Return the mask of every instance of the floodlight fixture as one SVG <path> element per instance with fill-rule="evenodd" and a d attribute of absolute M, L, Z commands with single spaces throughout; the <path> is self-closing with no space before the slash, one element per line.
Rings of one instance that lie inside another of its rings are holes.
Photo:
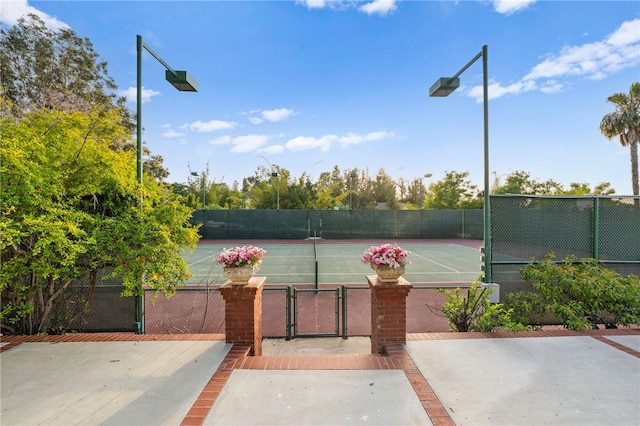
<path fill-rule="evenodd" d="M 454 91 L 460 86 L 460 78 L 443 77 L 438 79 L 431 87 L 429 90 L 429 97 L 446 97 Z"/>

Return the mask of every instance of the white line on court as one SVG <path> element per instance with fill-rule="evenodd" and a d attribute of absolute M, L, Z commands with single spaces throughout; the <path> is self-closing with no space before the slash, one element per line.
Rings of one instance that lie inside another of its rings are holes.
<path fill-rule="evenodd" d="M 411 254 L 416 257 L 417 257 L 435 264 L 442 267 L 450 270 L 457 273 L 462 273 L 462 271 L 459 271 L 453 268 L 447 266 L 441 263 L 435 261 L 426 257 L 418 255 L 419 254 L 413 253 Z"/>
<path fill-rule="evenodd" d="M 193 265 L 195 265 L 208 259 L 210 259 L 215 257 L 218 255 L 212 255 L 203 258 L 195 262 L 188 264 L 189 267 Z"/>

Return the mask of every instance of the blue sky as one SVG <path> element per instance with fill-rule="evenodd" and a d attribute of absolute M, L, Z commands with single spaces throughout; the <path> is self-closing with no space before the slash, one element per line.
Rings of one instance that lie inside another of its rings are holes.
<path fill-rule="evenodd" d="M 488 44 L 490 172 L 502 176 L 520 169 L 540 180 L 554 179 L 567 186 L 571 182 L 610 182 L 618 194 L 631 194 L 629 149 L 600 135 L 599 120 L 614 109 L 605 99 L 615 92 L 627 92 L 632 83 L 640 80 L 640 3 L 633 1 L 325 1 L 61 1 L 2 0 L 2 25 L 10 25 L 23 13 L 37 13 L 53 27 L 68 26 L 80 36 L 89 38 L 123 93 L 132 95 L 129 107 L 135 110 L 136 58 L 136 33 L 174 69 L 187 70 L 199 83 L 198 93 L 178 92 L 164 80 L 164 68 L 148 52 L 143 54 L 143 113 L 144 139 L 153 153 L 163 155 L 171 182 L 187 182 L 190 171 L 201 172 L 208 167 L 210 180 L 232 184 L 254 174 L 257 167 L 274 165 L 289 170 L 295 178 L 306 172 L 313 180 L 336 165 L 343 169 L 367 169 L 372 176 L 382 167 L 390 176 L 409 180 L 431 173 L 425 184 L 441 179 L 446 171 L 470 172 L 470 179 L 481 188 L 483 179 L 482 63 L 478 61 L 461 75 L 461 87 L 447 98 L 429 98 L 429 88 L 437 78 L 453 75 Z"/>

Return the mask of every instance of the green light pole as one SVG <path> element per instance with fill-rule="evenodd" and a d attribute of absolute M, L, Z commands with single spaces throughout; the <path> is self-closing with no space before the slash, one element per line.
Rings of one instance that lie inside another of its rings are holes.
<path fill-rule="evenodd" d="M 356 176 L 356 173 L 353 171 L 352 170 L 349 176 L 349 209 L 352 210 L 353 210 L 352 192 L 353 192 L 353 180 Z"/>
<path fill-rule="evenodd" d="M 426 199 L 426 193 L 424 185 L 424 179 L 431 178 L 433 175 L 431 173 L 427 173 L 420 177 L 420 189 L 421 193 L 420 208 L 421 210 L 424 209 L 424 203 Z"/>
<path fill-rule="evenodd" d="M 280 180 L 279 175 L 277 172 L 273 172 L 272 171 L 271 176 L 276 178 L 277 185 L 276 190 L 277 195 L 276 206 L 277 210 L 281 209 L 280 208 Z"/>
<path fill-rule="evenodd" d="M 206 202 L 206 195 L 205 191 L 206 187 L 206 176 L 204 173 L 201 177 L 201 183 L 200 181 L 201 186 L 202 200 L 202 208 L 203 212 L 205 210 Z M 198 177 L 201 176 L 196 172 L 191 172 L 192 177 L 193 176 Z"/>
<path fill-rule="evenodd" d="M 198 87 L 197 82 L 185 71 L 177 71 L 173 69 L 145 43 L 140 35 L 137 35 L 137 75 L 136 88 L 137 96 L 136 129 L 137 133 L 136 158 L 136 162 L 137 178 L 140 185 L 141 197 L 142 198 L 143 171 L 142 158 L 142 56 L 143 50 L 147 50 L 152 56 L 166 68 L 165 76 L 166 80 L 174 86 L 177 90 L 182 91 L 196 92 Z M 144 334 L 144 310 L 143 295 L 138 294 L 136 297 L 136 321 L 135 325 L 137 334 Z"/>
<path fill-rule="evenodd" d="M 445 97 L 458 88 L 460 83 L 459 76 L 481 57 L 483 61 L 483 104 L 484 126 L 484 205 L 483 209 L 484 223 L 484 283 L 492 283 L 491 258 L 491 239 L 490 216 L 489 153 L 488 107 L 488 48 L 485 44 L 480 52 L 452 77 L 443 77 L 437 80 L 431 87 L 429 91 L 429 97 Z"/>

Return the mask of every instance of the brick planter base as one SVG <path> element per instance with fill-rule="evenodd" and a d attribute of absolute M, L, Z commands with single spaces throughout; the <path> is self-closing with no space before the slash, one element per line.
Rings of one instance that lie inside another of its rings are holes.
<path fill-rule="evenodd" d="M 262 292 L 267 277 L 252 277 L 247 285 L 231 285 L 231 280 L 222 285 L 219 289 L 225 302 L 225 328 L 226 342 L 242 345 L 247 345 L 251 347 L 251 354 L 255 356 L 262 356 Z"/>
<path fill-rule="evenodd" d="M 367 275 L 366 278 L 371 289 L 371 319 L 372 323 L 371 334 L 371 350 L 372 354 L 380 354 L 385 353 L 387 345 L 402 343 L 406 343 L 406 298 L 413 285 L 400 276 L 398 283 L 381 283 L 376 275 Z"/>

